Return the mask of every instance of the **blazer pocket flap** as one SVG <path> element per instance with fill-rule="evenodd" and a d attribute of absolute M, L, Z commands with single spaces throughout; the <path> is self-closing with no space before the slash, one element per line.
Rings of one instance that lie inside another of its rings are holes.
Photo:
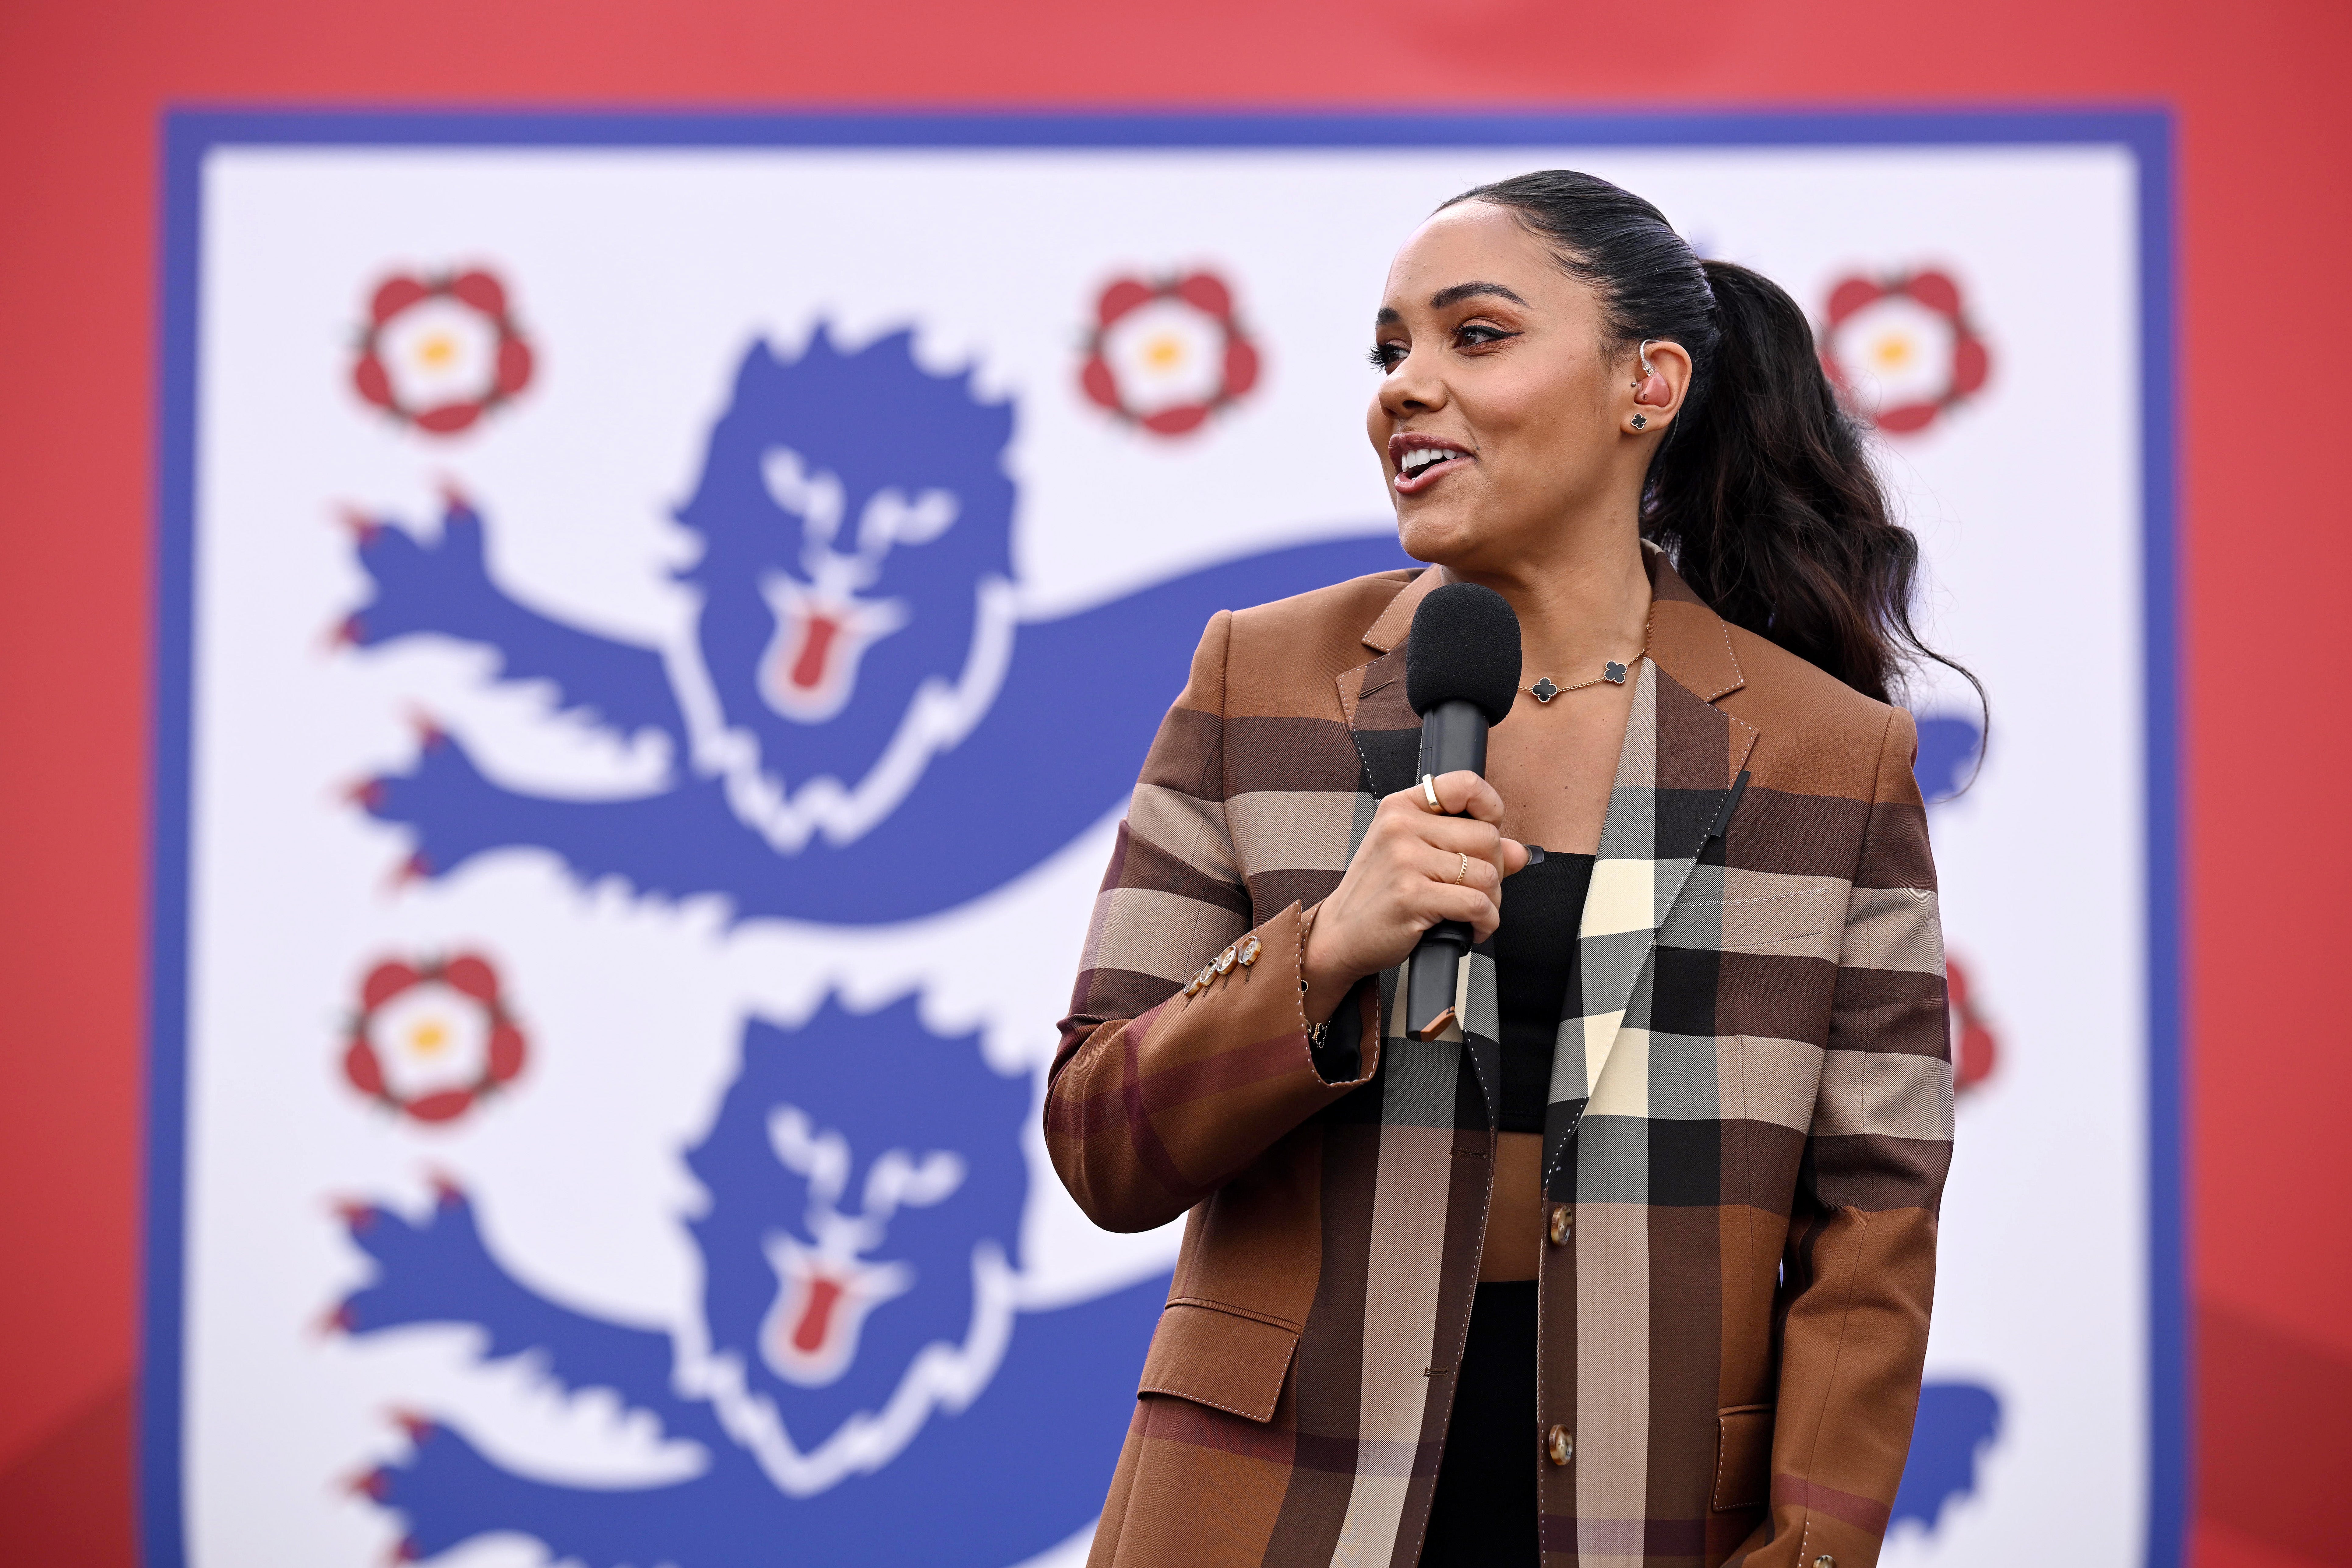
<path fill-rule="evenodd" d="M 1816 888 L 1759 897 L 1713 901 L 1681 901 L 1675 905 L 1662 926 L 1658 940 L 1663 946 L 1704 951 L 1777 949 L 1782 952 L 1836 959 L 1835 946 L 1827 940 L 1829 904 L 1827 889 Z"/>
<path fill-rule="evenodd" d="M 1768 1501 L 1769 1461 L 1774 1425 L 1774 1407 L 1769 1405 L 1728 1408 L 1719 1411 L 1719 1450 L 1712 1507 L 1717 1512 L 1760 1507 Z"/>
<path fill-rule="evenodd" d="M 1299 1337 L 1298 1330 L 1201 1302 L 1175 1301 L 1164 1310 L 1147 1356 L 1138 1393 L 1172 1395 L 1261 1423 L 1270 1422 Z"/>

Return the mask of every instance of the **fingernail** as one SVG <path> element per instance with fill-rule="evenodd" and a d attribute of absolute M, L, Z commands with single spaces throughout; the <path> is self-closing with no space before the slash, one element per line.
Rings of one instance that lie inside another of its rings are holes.
<path fill-rule="evenodd" d="M 1539 845 L 1528 844 L 1524 847 L 1527 854 L 1527 865 L 1541 863 L 1545 858 L 1545 849 Z"/>

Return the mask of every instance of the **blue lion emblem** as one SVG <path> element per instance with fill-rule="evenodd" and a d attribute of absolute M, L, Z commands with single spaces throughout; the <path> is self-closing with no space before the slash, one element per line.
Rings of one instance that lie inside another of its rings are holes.
<path fill-rule="evenodd" d="M 360 528 L 356 554 L 372 587 L 341 630 L 361 649 L 436 637 L 491 648 L 499 683 L 531 683 L 621 742 L 667 755 L 667 775 L 632 799 L 570 799 L 506 787 L 478 768 L 462 736 L 431 729 L 409 767 L 362 785 L 361 805 L 409 836 L 413 873 L 436 879 L 499 850 L 552 852 L 582 883 L 619 876 L 643 896 L 721 895 L 736 916 L 849 923 L 906 921 L 957 906 L 1027 871 L 1123 802 L 1197 631 L 1210 615 L 1402 563 L 1390 537 L 1359 537 L 1228 562 L 1070 615 L 1024 611 L 1012 543 L 1017 493 L 1004 466 L 1016 411 L 916 362 L 908 332 L 851 350 L 822 331 L 793 358 L 756 342 L 742 356 L 679 521 L 700 547 L 677 579 L 695 599 L 691 632 L 661 647 L 604 637 L 531 609 L 493 577 L 482 510 L 453 495 L 435 536 L 372 518 Z M 488 1531 L 517 1531 L 593 1568 L 903 1560 L 993 1568 L 1063 1541 L 1097 1510 L 1166 1277 L 1046 1312 L 1024 1305 L 1020 1247 L 1032 1084 L 989 1071 L 973 1039 L 932 1037 L 909 1000 L 863 1016 L 829 1003 L 798 1030 L 748 1021 L 739 1073 L 688 1164 L 709 1200 L 687 1224 L 704 1270 L 700 1320 L 668 1333 L 602 1321 L 542 1297 L 512 1277 L 485 1243 L 470 1197 L 450 1186 L 420 1220 L 370 1204 L 345 1211 L 375 1276 L 336 1315 L 357 1336 L 432 1322 L 477 1328 L 485 1361 L 524 1357 L 561 1389 L 609 1388 L 700 1464 L 689 1479 L 632 1488 L 565 1485 L 501 1464 L 446 1421 L 408 1417 L 412 1452 L 368 1475 L 362 1489 L 405 1522 L 404 1556 L 430 1558 Z"/>
<path fill-rule="evenodd" d="M 997 1564 L 1033 1555 L 1066 1537 L 1097 1510 L 1132 1404 L 1132 1379 L 1167 1288 L 1164 1276 L 1076 1306 L 1031 1312 L 1020 1302 L 1020 1226 L 1028 1181 L 1022 1146 L 1031 1085 L 988 1069 L 975 1036 L 942 1039 L 922 1027 L 911 998 L 862 1017 L 828 1002 L 799 1030 L 753 1020 L 742 1033 L 740 1069 L 687 1163 L 709 1196 L 706 1211 L 687 1224 L 703 1260 L 703 1321 L 675 1335 L 607 1321 L 550 1300 L 514 1279 L 486 1244 L 466 1194 L 446 1186 L 421 1222 L 373 1205 L 345 1210 L 351 1237 L 373 1263 L 373 1279 L 344 1300 L 334 1320 L 346 1332 L 369 1337 L 423 1323 L 477 1327 L 485 1362 L 527 1355 L 563 1392 L 604 1388 L 702 1454 L 698 1474 L 664 1485 L 585 1488 L 540 1479 L 492 1459 L 456 1426 L 412 1415 L 409 1455 L 362 1478 L 359 1489 L 404 1520 L 403 1560 L 429 1559 L 488 1532 L 516 1531 L 588 1568 L 710 1568 L 854 1561 Z"/>
<path fill-rule="evenodd" d="M 965 902 L 1034 866 L 1124 799 L 1198 630 L 1211 614 L 1404 563 L 1391 536 L 1359 537 L 1268 552 L 1182 576 L 1078 613 L 1035 618 L 1024 614 L 1011 545 L 1016 491 L 1003 465 L 1015 411 L 979 398 L 966 375 L 925 372 L 905 331 L 850 352 L 821 331 L 794 360 L 757 342 L 742 356 L 694 492 L 676 516 L 700 541 L 701 556 L 678 575 L 698 599 L 694 635 L 675 647 L 641 647 L 569 626 L 518 603 L 488 571 L 482 512 L 455 497 L 431 541 L 377 518 L 362 526 L 357 553 L 373 592 L 342 626 L 346 641 L 367 649 L 425 635 L 493 647 L 502 680 L 551 685 L 561 702 L 625 739 L 652 731 L 672 758 L 663 784 L 639 798 L 582 801 L 510 791 L 483 775 L 457 736 L 431 731 L 410 771 L 368 781 L 358 793 L 368 812 L 411 835 L 413 872 L 436 878 L 504 847 L 553 850 L 583 882 L 618 874 L 644 894 L 725 894 L 737 915 L 858 923 L 909 920 Z"/>

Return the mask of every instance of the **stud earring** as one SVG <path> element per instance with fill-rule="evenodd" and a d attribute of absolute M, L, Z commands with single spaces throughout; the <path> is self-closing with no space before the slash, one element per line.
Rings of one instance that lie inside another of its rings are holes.
<path fill-rule="evenodd" d="M 1636 413 L 1633 417 L 1631 422 L 1633 428 L 1637 431 L 1646 428 L 1647 420 L 1645 416 Z"/>

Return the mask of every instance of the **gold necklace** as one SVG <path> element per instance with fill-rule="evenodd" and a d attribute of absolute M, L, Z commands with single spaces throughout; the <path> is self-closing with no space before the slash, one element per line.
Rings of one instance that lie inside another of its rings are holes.
<path fill-rule="evenodd" d="M 1645 655 L 1649 624 L 1645 619 L 1643 646 L 1627 661 L 1605 660 L 1601 675 L 1564 687 L 1555 684 L 1549 677 L 1539 678 L 1534 684 L 1519 686 L 1517 689 L 1534 696 L 1539 704 L 1546 704 L 1560 695 L 1605 682 L 1622 686 L 1627 679 L 1632 664 L 1639 662 Z"/>

